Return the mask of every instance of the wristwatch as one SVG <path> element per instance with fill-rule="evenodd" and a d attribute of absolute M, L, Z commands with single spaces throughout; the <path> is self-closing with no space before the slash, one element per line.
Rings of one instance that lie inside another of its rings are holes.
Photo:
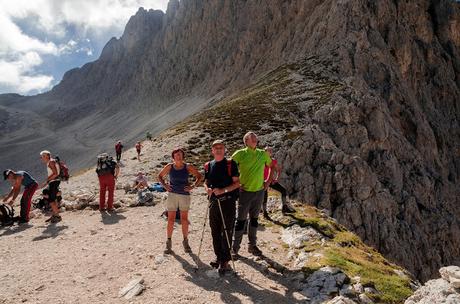
<path fill-rule="evenodd" d="M 224 187 L 224 192 L 227 193 L 229 191 L 225 188 Z"/>

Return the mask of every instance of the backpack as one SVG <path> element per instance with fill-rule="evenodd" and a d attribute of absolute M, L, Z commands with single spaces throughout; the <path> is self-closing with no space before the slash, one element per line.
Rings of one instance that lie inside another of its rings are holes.
<path fill-rule="evenodd" d="M 13 219 L 14 217 L 14 211 L 13 207 L 9 206 L 5 204 L 0 204 L 0 224 L 1 226 L 12 225 L 14 221 Z"/>
<path fill-rule="evenodd" d="M 232 159 L 227 159 L 227 172 L 229 177 L 232 177 Z M 239 197 L 239 190 L 238 192 L 236 188 L 235 190 L 234 190 L 230 192 L 231 196 L 235 199 L 238 199 Z M 205 174 L 209 172 L 209 163 L 211 162 L 206 162 L 204 166 L 205 172 Z"/>
<path fill-rule="evenodd" d="M 55 160 L 59 167 L 59 179 L 62 181 L 68 181 L 70 177 L 69 170 L 68 166 L 57 156 L 56 155 Z"/>
<path fill-rule="evenodd" d="M 233 160 L 229 159 L 227 161 L 227 170 L 228 176 L 232 177 L 231 170 L 232 165 L 232 161 Z M 209 163 L 211 162 L 206 162 L 204 166 L 205 172 L 206 173 L 210 172 L 209 171 Z"/>
<path fill-rule="evenodd" d="M 97 156 L 97 163 L 96 172 L 98 176 L 107 175 L 105 174 L 110 174 L 114 175 L 115 173 L 116 163 L 111 156 L 106 153 L 103 153 Z"/>

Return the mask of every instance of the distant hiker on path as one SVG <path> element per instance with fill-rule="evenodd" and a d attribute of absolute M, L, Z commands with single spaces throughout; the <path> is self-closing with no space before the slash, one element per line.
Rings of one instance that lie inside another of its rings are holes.
<path fill-rule="evenodd" d="M 141 150 L 143 146 L 140 141 L 138 141 L 135 146 L 137 153 L 137 157 L 139 161 L 141 161 L 140 158 Z"/>
<path fill-rule="evenodd" d="M 60 181 L 59 177 L 60 173 L 60 168 L 58 164 L 55 159 L 51 158 L 51 153 L 46 150 L 40 152 L 41 161 L 46 164 L 47 174 L 47 178 L 45 182 L 41 186 L 41 188 L 47 187 L 48 197 L 49 202 L 52 210 L 52 216 L 44 222 L 56 223 L 62 220 L 61 216 L 59 214 L 59 210 L 57 200 L 57 195 L 60 190 L 59 189 Z"/>
<path fill-rule="evenodd" d="M 190 192 L 202 182 L 202 176 L 195 167 L 184 162 L 185 152 L 180 148 L 173 150 L 171 155 L 174 163 L 167 164 L 160 172 L 158 176 L 159 181 L 168 192 L 168 197 L 166 203 L 166 207 L 168 212 L 167 237 L 165 253 L 168 254 L 172 253 L 172 237 L 177 208 L 179 208 L 180 212 L 183 240 L 183 245 L 185 252 L 190 253 L 191 251 L 188 240 L 188 228 L 189 224 L 188 219 L 188 212 L 190 208 Z M 195 182 L 191 186 L 188 179 L 190 173 L 195 177 Z M 168 184 L 164 179 L 166 175 L 170 175 Z"/>
<path fill-rule="evenodd" d="M 215 261 L 211 262 L 211 266 L 216 268 L 220 267 L 221 272 L 231 269 L 229 262 L 231 260 L 230 249 L 233 233 L 234 221 L 235 223 L 236 201 L 239 193 L 239 175 L 237 166 L 235 161 L 225 159 L 225 146 L 223 140 L 215 140 L 212 144 L 212 154 L 215 159 L 205 164 L 205 182 L 204 187 L 207 193 L 210 204 L 209 219 L 213 242 L 213 246 L 216 257 Z"/>
<path fill-rule="evenodd" d="M 269 171 L 273 171 L 273 177 L 272 181 L 269 185 L 269 187 L 281 193 L 282 199 L 281 197 L 282 203 L 282 214 L 296 212 L 293 208 L 288 205 L 287 200 L 287 191 L 278 181 L 279 176 L 281 172 L 281 167 L 273 156 L 273 151 L 271 147 L 266 147 L 265 150 L 270 156 L 272 160 L 272 164 L 270 168 L 270 166 L 265 166 L 264 173 L 264 181 L 267 182 L 271 172 Z M 266 190 L 264 194 L 263 209 L 263 214 L 266 219 L 270 219 L 267 210 L 268 190 Z"/>
<path fill-rule="evenodd" d="M 233 244 L 233 254 L 235 259 L 239 258 L 238 253 L 244 232 L 245 223 L 249 214 L 249 226 L 248 237 L 249 241 L 248 252 L 254 255 L 259 256 L 263 254 L 257 246 L 257 236 L 258 218 L 264 197 L 264 193 L 271 182 L 273 170 L 265 183 L 263 176 L 265 166 L 271 166 L 272 161 L 269 155 L 266 151 L 257 148 L 258 140 L 256 134 L 252 132 L 244 134 L 243 141 L 247 147 L 236 151 L 231 158 L 237 163 L 240 173 L 240 184 L 241 184 L 239 201 L 237 208 L 237 218 L 235 226 L 235 234 Z"/>
<path fill-rule="evenodd" d="M 26 223 L 29 221 L 29 214 L 31 205 L 31 201 L 34 194 L 38 187 L 38 183 L 36 181 L 28 172 L 24 171 L 18 171 L 16 172 L 10 169 L 6 169 L 3 173 L 4 180 L 8 180 L 12 185 L 11 191 L 2 201 L 6 203 L 12 205 L 19 194 L 22 186 L 24 186 L 24 191 L 20 201 L 20 215 L 17 219 L 19 224 Z"/>
<path fill-rule="evenodd" d="M 120 162 L 123 148 L 124 147 L 121 142 L 122 141 L 118 141 L 116 145 L 115 146 L 116 158 L 117 162 Z"/>
<path fill-rule="evenodd" d="M 99 206 L 99 211 L 102 212 L 106 210 L 105 208 L 106 192 L 108 192 L 107 197 L 107 212 L 114 212 L 113 202 L 114 204 L 114 197 L 115 183 L 120 173 L 120 169 L 116 161 L 112 160 L 114 159 L 106 153 L 103 153 L 98 156 L 96 171 L 98 177 L 100 189 Z"/>

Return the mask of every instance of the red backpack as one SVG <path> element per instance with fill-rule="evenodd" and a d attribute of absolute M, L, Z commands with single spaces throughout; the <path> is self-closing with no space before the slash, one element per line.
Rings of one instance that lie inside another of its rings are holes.
<path fill-rule="evenodd" d="M 70 177 L 69 170 L 68 166 L 61 160 L 60 160 L 58 156 L 56 156 L 55 159 L 56 163 L 59 167 L 59 179 L 62 181 L 68 181 Z"/>

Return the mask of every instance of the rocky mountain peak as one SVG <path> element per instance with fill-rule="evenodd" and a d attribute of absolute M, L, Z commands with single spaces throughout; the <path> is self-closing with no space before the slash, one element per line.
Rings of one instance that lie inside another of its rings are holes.
<path fill-rule="evenodd" d="M 460 4 L 453 1 L 370 1 L 360 0 L 338 1 L 211 1 L 183 0 L 170 2 L 166 13 L 141 9 L 130 20 L 121 39 L 110 39 L 98 60 L 68 72 L 62 81 L 50 92 L 20 100 L 28 111 L 19 113 L 6 98 L 0 98 L 5 125 L 19 125 L 12 140 L 3 136 L 0 151 L 5 162 L 32 167 L 33 153 L 19 144 L 35 137 L 34 146 L 57 150 L 79 168 L 92 164 L 98 151 L 112 149 L 114 139 L 125 138 L 129 144 L 149 130 L 157 133 L 193 113 L 208 114 L 191 118 L 203 133 L 193 141 L 208 145 L 205 141 L 225 135 L 230 142 L 240 142 L 242 134 L 250 128 L 261 134 L 266 143 L 275 145 L 279 151 L 277 156 L 284 165 L 283 181 L 293 197 L 323 209 L 386 256 L 403 265 L 423 281 L 436 275 L 440 265 L 460 264 L 459 184 L 460 180 L 460 46 L 459 42 Z M 194 147 L 195 154 L 200 156 L 201 147 Z M 56 142 L 53 138 L 65 138 L 65 143 Z M 204 111 L 211 104 L 216 107 Z"/>

